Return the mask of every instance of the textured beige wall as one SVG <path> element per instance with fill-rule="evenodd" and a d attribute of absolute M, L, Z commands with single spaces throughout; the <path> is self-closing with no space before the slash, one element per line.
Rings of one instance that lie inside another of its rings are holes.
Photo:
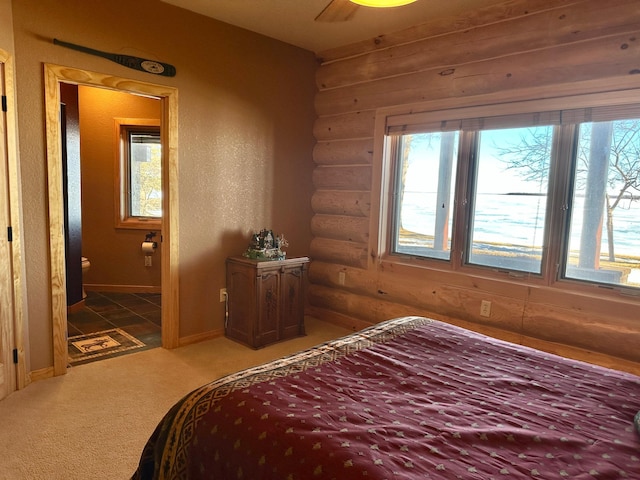
<path fill-rule="evenodd" d="M 3 12 L 0 16 L 0 48 L 10 53 L 13 53 L 13 35 L 12 12 L 12 4 L 11 0 L 0 0 L 0 12 Z"/>
<path fill-rule="evenodd" d="M 291 242 L 290 255 L 308 254 L 313 135 L 315 58 L 312 53 L 153 0 L 94 2 L 79 0 L 21 0 L 13 3 L 18 90 L 23 193 L 23 207 L 32 370 L 52 366 L 52 336 L 48 254 L 47 189 L 43 103 L 43 63 L 51 63 L 176 87 L 179 92 L 179 118 L 180 336 L 187 336 L 223 328 L 223 306 L 218 301 L 218 289 L 224 286 L 225 257 L 243 252 L 252 231 L 266 226 L 285 233 Z M 52 45 L 53 38 L 112 52 L 142 56 L 175 64 L 178 74 L 171 79 L 138 72 L 100 58 Z"/>
<path fill-rule="evenodd" d="M 159 123 L 161 115 L 161 100 L 106 89 L 81 86 L 79 90 L 79 98 L 81 142 L 82 202 L 82 255 L 89 259 L 91 266 L 84 280 L 88 285 L 129 286 L 160 286 L 160 246 L 152 258 L 152 267 L 146 267 L 140 245 L 148 231 L 135 229 L 121 229 L 115 227 L 116 210 L 115 197 L 115 187 L 117 180 L 117 163 L 118 145 L 115 139 L 115 118 L 156 119 Z M 154 239 L 159 241 L 161 232 L 156 228 L 158 236 Z"/>

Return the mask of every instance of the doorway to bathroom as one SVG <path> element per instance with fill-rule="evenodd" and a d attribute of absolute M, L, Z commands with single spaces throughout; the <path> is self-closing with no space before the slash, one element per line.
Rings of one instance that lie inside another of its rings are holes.
<path fill-rule="evenodd" d="M 136 330 L 160 328 L 163 347 L 172 348 L 178 346 L 177 263 L 177 91 L 170 87 L 155 85 L 64 67 L 46 65 L 47 162 L 49 187 L 51 283 L 54 354 L 54 375 L 65 374 L 69 359 L 67 336 L 74 337 L 109 331 L 105 336 L 122 345 Z M 119 179 L 104 173 L 117 171 L 113 150 L 117 146 L 115 126 L 132 119 L 159 117 L 162 173 L 162 218 L 157 224 L 141 229 L 116 227 L 118 215 L 113 212 L 113 201 L 118 194 Z M 89 130 L 94 129 L 103 137 L 104 145 L 83 138 L 83 164 L 91 174 L 82 174 L 82 187 L 93 195 L 82 195 L 83 246 L 74 255 L 87 258 L 95 274 L 84 300 L 85 307 L 94 307 L 81 324 L 72 322 L 73 309 L 67 306 L 68 289 L 75 288 L 68 281 L 80 271 L 79 285 L 82 289 L 81 261 L 73 262 L 73 272 L 66 264 L 68 248 L 65 244 L 66 213 L 69 209 L 64 205 L 69 193 L 64 191 L 66 174 L 62 145 L 64 123 L 61 116 L 61 90 L 69 86 L 77 89 L 81 111 L 80 120 L 89 122 Z M 150 232 L 158 235 L 158 251 L 147 264 L 141 251 L 141 243 Z M 97 338 L 78 339 L 82 348 L 94 349 L 109 340 Z M 138 102 L 150 106 L 146 113 L 131 113 L 131 104 Z M 136 302 L 157 324 L 147 318 L 135 325 L 141 314 Z M 111 203 L 112 214 L 105 213 L 105 203 Z M 118 114 L 112 111 L 119 103 L 123 109 Z M 94 146 L 85 151 L 85 142 Z M 155 265 L 156 280 L 152 279 Z M 95 332 L 88 331 L 109 327 Z M 155 110 L 157 115 L 148 113 Z"/>
<path fill-rule="evenodd" d="M 141 252 L 142 241 L 148 237 L 158 240 L 162 234 L 162 161 L 162 148 L 160 134 L 161 101 L 156 98 L 90 86 L 64 83 L 60 84 L 65 239 L 67 319 L 69 365 L 73 366 L 161 346 L 161 264 L 159 260 L 162 243 L 150 243 L 158 246 L 149 252 Z"/>

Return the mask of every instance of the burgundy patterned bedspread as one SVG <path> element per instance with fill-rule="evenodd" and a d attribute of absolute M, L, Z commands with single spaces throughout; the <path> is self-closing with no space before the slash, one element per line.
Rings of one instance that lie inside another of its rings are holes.
<path fill-rule="evenodd" d="M 640 479 L 640 437 L 633 427 L 633 417 L 640 409 L 640 377 L 565 359 L 493 339 L 453 326 L 420 317 L 407 317 L 386 322 L 369 329 L 274 362 L 217 380 L 190 393 L 169 412 L 146 446 L 134 478 L 173 479 L 257 480 L 262 479 L 304 480 L 321 479 Z"/>

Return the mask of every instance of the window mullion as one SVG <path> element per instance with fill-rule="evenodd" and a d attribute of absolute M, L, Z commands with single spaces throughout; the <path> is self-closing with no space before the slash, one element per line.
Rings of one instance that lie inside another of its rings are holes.
<path fill-rule="evenodd" d="M 467 247 L 469 243 L 468 237 L 469 233 L 470 210 L 473 186 L 475 179 L 475 164 L 477 145 L 477 132 L 463 131 L 460 137 L 460 144 L 457 175 L 456 174 L 455 201 L 452 244 L 452 268 L 456 270 L 460 269 L 464 263 Z"/>
<path fill-rule="evenodd" d="M 402 167 L 402 163 L 400 159 L 403 149 L 401 137 L 397 136 L 389 136 L 389 147 L 388 154 L 394 159 L 392 173 L 388 190 L 388 194 L 387 205 L 393 206 L 389 210 L 388 215 L 385 215 L 391 228 L 387 229 L 386 242 L 384 250 L 387 254 L 391 253 L 398 241 L 397 237 L 399 233 L 400 217 L 401 208 L 398 201 L 400 194 L 401 185 L 400 184 L 402 175 L 401 171 Z"/>
<path fill-rule="evenodd" d="M 551 284 L 559 279 L 562 260 L 562 253 L 567 242 L 569 206 L 571 194 L 571 173 L 573 166 L 573 159 L 575 155 L 575 125 L 563 125 L 554 128 L 554 143 L 550 173 L 549 200 L 547 219 L 546 237 L 544 243 L 542 274 L 546 284 Z"/>

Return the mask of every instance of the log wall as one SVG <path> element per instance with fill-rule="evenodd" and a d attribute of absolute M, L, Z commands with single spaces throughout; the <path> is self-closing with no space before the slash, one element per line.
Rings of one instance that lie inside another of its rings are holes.
<path fill-rule="evenodd" d="M 451 108 L 477 95 L 497 100 L 513 91 L 513 99 L 536 99 L 543 92 L 589 93 L 601 91 L 612 78 L 640 87 L 640 2 L 636 0 L 503 0 L 456 18 L 440 19 L 404 31 L 321 53 L 317 76 L 316 121 L 314 132 L 316 136 L 312 230 L 309 300 L 312 315 L 356 329 L 400 315 L 421 314 L 444 319 L 526 344 L 541 340 L 572 346 L 640 362 L 640 302 L 637 297 L 624 297 L 593 292 L 581 293 L 564 288 L 475 274 L 471 275 L 377 261 L 377 215 L 380 179 L 376 175 L 375 135 L 377 111 L 436 101 Z M 491 317 L 479 317 L 481 300 L 492 301 Z"/>

